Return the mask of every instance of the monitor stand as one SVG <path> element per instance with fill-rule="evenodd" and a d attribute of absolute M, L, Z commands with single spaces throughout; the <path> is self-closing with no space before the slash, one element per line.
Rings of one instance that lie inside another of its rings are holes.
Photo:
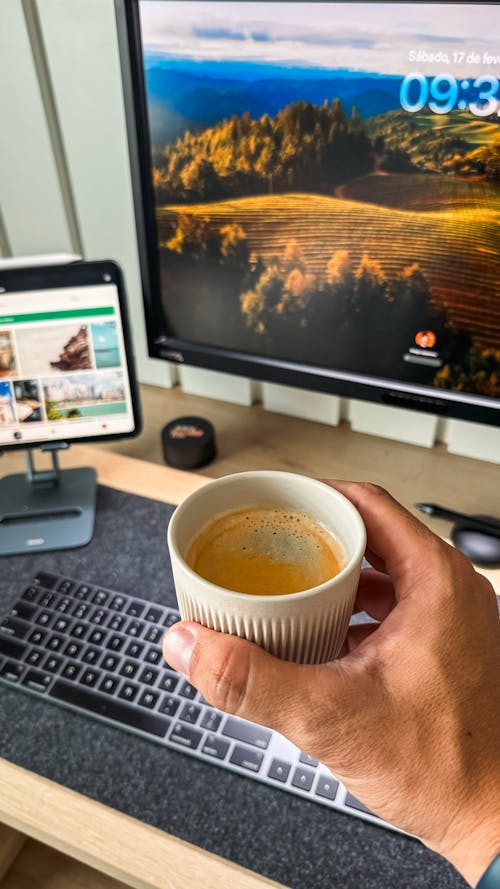
<path fill-rule="evenodd" d="M 89 467 L 60 470 L 57 450 L 68 448 L 67 442 L 42 446 L 41 450 L 51 452 L 52 469 L 36 471 L 31 449 L 26 450 L 27 474 L 10 475 L 0 479 L 0 556 L 72 548 L 82 546 L 90 542 L 93 533 L 97 479 L 95 470 Z"/>

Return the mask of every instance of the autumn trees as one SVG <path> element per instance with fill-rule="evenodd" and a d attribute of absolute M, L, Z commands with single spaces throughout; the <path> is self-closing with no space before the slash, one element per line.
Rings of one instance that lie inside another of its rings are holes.
<path fill-rule="evenodd" d="M 302 101 L 289 104 L 272 119 L 266 114 L 254 121 L 247 112 L 198 133 L 185 132 L 183 138 L 153 153 L 154 185 L 159 203 L 193 202 L 280 192 L 290 190 L 330 193 L 337 184 L 371 170 L 373 166 L 372 148 L 358 113 L 354 107 L 349 119 L 338 98 L 319 106 Z"/>

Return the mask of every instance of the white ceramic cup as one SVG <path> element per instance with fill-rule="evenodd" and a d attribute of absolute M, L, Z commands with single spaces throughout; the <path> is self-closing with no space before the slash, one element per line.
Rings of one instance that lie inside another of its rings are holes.
<path fill-rule="evenodd" d="M 327 662 L 337 656 L 345 638 L 353 609 L 366 541 L 365 527 L 359 513 L 348 499 L 322 482 L 296 474 L 274 471 L 250 471 L 223 477 L 208 483 L 188 496 L 176 509 L 168 527 L 168 541 L 179 608 L 183 619 L 195 621 L 209 628 L 243 637 L 258 644 L 280 658 L 301 663 L 316 663 Z M 290 508 L 304 512 L 324 526 L 338 542 L 345 556 L 345 567 L 333 578 L 315 587 L 297 593 L 272 596 L 262 596 L 231 591 L 214 584 L 203 578 L 189 567 L 184 557 L 192 540 L 206 524 L 220 514 L 249 506 Z"/>

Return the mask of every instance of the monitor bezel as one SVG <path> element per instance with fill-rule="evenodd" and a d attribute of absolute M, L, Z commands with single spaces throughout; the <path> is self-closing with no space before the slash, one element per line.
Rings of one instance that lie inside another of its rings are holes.
<path fill-rule="evenodd" d="M 97 443 L 135 437 L 142 431 L 142 418 L 126 298 L 124 282 L 121 270 L 115 262 L 106 260 L 89 262 L 80 262 L 54 266 L 21 267 L 7 270 L 0 270 L 0 293 L 12 293 L 26 291 L 40 291 L 57 288 L 115 284 L 117 289 L 131 398 L 134 427 L 130 432 L 108 433 L 100 435 L 71 437 L 66 434 L 58 438 L 36 441 L 17 441 L 0 444 L 0 454 L 12 450 L 45 448 L 48 444 L 52 447 L 91 442 Z"/>
<path fill-rule="evenodd" d="M 476 404 L 480 397 L 470 393 L 470 400 L 463 400 L 450 390 L 437 390 L 419 384 L 403 383 L 370 375 L 357 374 L 239 351 L 180 339 L 171 334 L 166 327 L 168 323 L 161 308 L 161 287 L 159 271 L 154 190 L 152 182 L 151 143 L 147 112 L 147 95 L 144 74 L 139 5 L 141 0 L 115 0 L 131 164 L 135 212 L 148 348 L 149 355 L 180 365 L 185 364 L 294 387 L 457 419 L 500 427 L 500 400 L 491 399 L 491 404 Z M 453 0 L 429 0 L 436 5 L 450 5 Z M 455 0 L 460 5 L 475 5 L 469 0 Z M 486 0 L 485 5 L 499 6 L 498 0 Z M 401 0 L 385 0 L 388 6 Z M 355 4 L 362 0 L 347 0 Z M 410 4 L 416 0 L 402 0 Z"/>

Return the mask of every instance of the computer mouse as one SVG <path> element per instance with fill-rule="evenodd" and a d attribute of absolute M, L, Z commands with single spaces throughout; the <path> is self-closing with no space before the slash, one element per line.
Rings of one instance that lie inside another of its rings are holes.
<path fill-rule="evenodd" d="M 500 567 L 500 521 L 484 516 L 476 516 L 493 524 L 498 524 L 499 532 L 498 536 L 481 531 L 466 522 L 458 522 L 451 528 L 451 539 L 454 545 L 477 565 L 488 567 Z"/>

